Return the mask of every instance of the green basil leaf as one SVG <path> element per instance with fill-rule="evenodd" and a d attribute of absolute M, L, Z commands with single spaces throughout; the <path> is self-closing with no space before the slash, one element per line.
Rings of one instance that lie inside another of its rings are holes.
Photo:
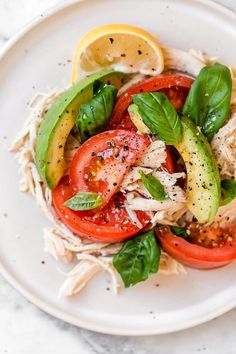
<path fill-rule="evenodd" d="M 163 140 L 166 144 L 173 145 L 179 143 L 181 139 L 182 126 L 176 110 L 172 104 L 164 94 L 159 92 L 153 92 L 149 93 L 143 93 L 137 94 L 132 96 L 134 103 L 138 106 L 138 110 L 141 116 L 144 123 L 158 139 Z"/>
<path fill-rule="evenodd" d="M 93 95 L 96 96 L 106 85 L 100 80 L 95 80 L 93 84 Z"/>
<path fill-rule="evenodd" d="M 154 229 L 141 234 L 124 243 L 123 247 L 121 249 L 113 258 L 113 264 L 114 266 L 121 276 L 126 287 L 132 286 L 139 282 L 143 281 L 147 279 L 149 275 L 154 274 L 158 271 L 159 266 L 160 256 L 161 250 L 154 233 Z"/>
<path fill-rule="evenodd" d="M 209 67 L 204 67 L 200 72 L 190 90 L 184 105 L 183 112 L 188 117 L 198 126 L 202 127 L 202 131 L 209 141 L 210 141 L 216 132 L 221 128 L 229 114 L 232 86 L 232 80 L 230 70 L 225 66 L 217 63 Z"/>
<path fill-rule="evenodd" d="M 225 205 L 229 203 L 235 198 L 236 198 L 236 181 L 234 180 L 223 180 L 222 182 L 221 180 L 222 194 L 222 198 L 221 205 Z"/>
<path fill-rule="evenodd" d="M 186 229 L 184 227 L 170 226 L 171 231 L 176 235 L 179 236 L 184 237 L 182 238 L 186 239 L 190 236 L 187 233 Z"/>
<path fill-rule="evenodd" d="M 76 211 L 86 210 L 90 210 L 94 209 L 98 207 L 102 204 L 102 197 L 98 193 L 92 192 L 78 192 L 77 194 L 65 202 L 64 205 L 69 208 Z"/>
<path fill-rule="evenodd" d="M 150 175 L 145 175 L 143 171 L 140 170 L 139 172 L 141 176 L 141 179 L 145 187 L 152 197 L 157 200 L 164 200 L 169 199 L 165 191 L 164 187 L 160 181 L 154 176 Z"/>
<path fill-rule="evenodd" d="M 117 88 L 111 85 L 101 85 L 100 82 L 94 82 L 94 97 L 87 102 L 81 105 L 79 114 L 76 119 L 76 125 L 79 130 L 82 142 L 86 141 L 90 137 L 99 133 L 105 130 L 110 117 L 112 113 L 113 107 L 115 103 L 117 92 Z"/>

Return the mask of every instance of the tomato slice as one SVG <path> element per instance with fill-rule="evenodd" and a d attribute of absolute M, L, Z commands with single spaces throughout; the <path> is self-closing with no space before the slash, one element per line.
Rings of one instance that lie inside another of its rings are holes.
<path fill-rule="evenodd" d="M 62 178 L 58 185 L 52 192 L 53 204 L 58 215 L 64 224 L 77 235 L 98 242 L 107 242 L 112 243 L 122 241 L 129 238 L 139 232 L 141 229 L 132 223 L 132 221 L 128 215 L 126 210 L 123 206 L 125 198 L 121 193 L 116 194 L 111 198 L 109 202 L 102 210 L 94 212 L 95 211 L 74 211 L 65 206 L 64 207 L 64 202 L 72 197 L 75 193 L 70 185 L 68 176 Z M 145 212 L 137 211 L 136 215 L 143 228 L 147 225 L 150 219 Z"/>
<path fill-rule="evenodd" d="M 143 81 L 135 85 L 128 90 L 119 97 L 115 105 L 112 116 L 109 122 L 109 129 L 115 129 L 120 128 L 122 123 L 122 129 L 129 129 L 128 127 L 133 125 L 130 119 L 127 111 L 128 107 L 132 102 L 132 95 L 142 92 L 151 92 L 160 91 L 165 93 L 177 110 L 181 110 L 193 81 L 194 80 L 186 76 L 181 75 L 169 74 L 165 74 L 159 76 L 150 78 Z"/>
<path fill-rule="evenodd" d="M 185 88 L 177 86 L 160 90 L 160 91 L 166 95 L 176 109 L 177 111 L 181 112 L 185 101 L 187 97 L 191 85 L 187 88 Z M 190 80 L 189 83 L 191 82 Z"/>
<path fill-rule="evenodd" d="M 85 142 L 76 152 L 72 160 L 69 173 L 71 185 L 75 192 L 84 191 L 91 191 L 99 193 L 102 195 L 103 203 L 101 207 L 107 204 L 113 194 L 117 192 L 125 174 L 130 166 L 134 164 L 136 160 L 142 155 L 149 144 L 149 141 L 144 137 L 135 133 L 123 130 L 116 130 L 112 131 L 107 131 L 94 136 Z"/>
<path fill-rule="evenodd" d="M 112 128 L 110 129 L 123 129 L 134 132 L 137 132 L 137 128 L 134 123 L 133 123 L 127 110 L 126 110 L 122 117 L 121 118 L 119 122 Z M 111 121 L 111 126 L 113 126 L 113 124 Z M 111 119 L 113 119 L 112 117 Z"/>
<path fill-rule="evenodd" d="M 167 154 L 166 158 L 166 162 L 161 165 L 165 168 L 166 168 L 167 171 L 171 174 L 173 174 L 175 171 L 175 167 L 174 162 L 172 156 L 171 146 L 166 146 L 166 154 Z"/>
<path fill-rule="evenodd" d="M 229 263 L 235 259 L 236 259 L 236 225 L 228 225 L 224 230 L 220 228 L 204 227 L 200 227 L 198 242 L 196 243 L 191 243 L 181 237 L 174 235 L 171 231 L 169 227 L 165 226 L 156 229 L 156 234 L 164 250 L 165 251 L 174 258 L 185 265 L 193 268 L 202 269 L 210 269 L 219 267 Z M 199 240 L 205 238 L 212 238 L 213 235 L 217 236 L 217 242 L 210 246 L 205 246 L 200 245 Z M 193 241 L 196 242 L 196 235 L 195 233 Z"/>

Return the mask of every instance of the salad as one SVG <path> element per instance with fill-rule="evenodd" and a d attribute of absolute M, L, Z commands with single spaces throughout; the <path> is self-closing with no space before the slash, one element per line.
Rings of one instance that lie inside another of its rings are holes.
<path fill-rule="evenodd" d="M 115 291 L 121 286 L 129 287 L 147 279 L 153 274 L 177 274 L 186 272 L 185 266 L 200 269 L 213 269 L 227 264 L 236 259 L 236 87 L 235 69 L 194 50 L 185 51 L 160 45 L 154 37 L 140 28 L 128 25 L 117 24 L 101 26 L 91 31 L 81 39 L 76 48 L 72 63 L 72 85 L 62 90 L 54 90 L 46 94 L 37 94 L 32 100 L 30 106 L 31 112 L 24 128 L 11 148 L 21 166 L 21 190 L 32 194 L 41 208 L 53 223 L 44 229 L 45 250 L 61 261 L 73 264 L 59 292 L 61 296 L 69 296 L 80 291 L 97 272 L 106 271 L 111 275 Z"/>

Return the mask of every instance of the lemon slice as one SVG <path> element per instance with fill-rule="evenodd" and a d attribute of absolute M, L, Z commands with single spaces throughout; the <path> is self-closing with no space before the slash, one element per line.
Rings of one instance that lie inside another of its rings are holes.
<path fill-rule="evenodd" d="M 73 83 L 78 81 L 82 77 L 96 71 L 110 68 L 124 71 L 130 73 L 139 73 L 147 75 L 158 75 L 163 71 L 164 63 L 162 51 L 156 40 L 147 32 L 139 28 L 130 25 L 120 24 L 109 24 L 93 29 L 81 39 L 77 46 L 74 54 L 72 70 L 72 79 Z"/>

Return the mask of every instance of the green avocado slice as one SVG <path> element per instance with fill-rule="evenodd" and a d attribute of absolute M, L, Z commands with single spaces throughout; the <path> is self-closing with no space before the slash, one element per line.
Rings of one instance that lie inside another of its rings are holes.
<path fill-rule="evenodd" d="M 127 74 L 111 70 L 96 73 L 86 78 L 74 85 L 55 101 L 46 114 L 39 130 L 36 141 L 36 146 L 35 150 L 36 154 L 36 165 L 41 178 L 47 185 L 51 189 L 55 188 L 65 171 L 64 149 L 67 138 L 75 123 L 75 119 L 79 112 L 81 104 L 89 100 L 93 97 L 93 84 L 95 80 L 100 80 L 105 83 L 113 85 L 119 89 L 123 83 Z"/>
<path fill-rule="evenodd" d="M 184 117 L 182 119 L 182 141 L 178 144 L 175 147 L 183 158 L 187 172 L 187 186 L 186 190 L 187 198 L 187 206 L 192 213 L 201 224 L 212 220 L 216 214 L 220 204 L 221 193 L 219 172 L 217 163 L 206 138 L 188 118 Z"/>

